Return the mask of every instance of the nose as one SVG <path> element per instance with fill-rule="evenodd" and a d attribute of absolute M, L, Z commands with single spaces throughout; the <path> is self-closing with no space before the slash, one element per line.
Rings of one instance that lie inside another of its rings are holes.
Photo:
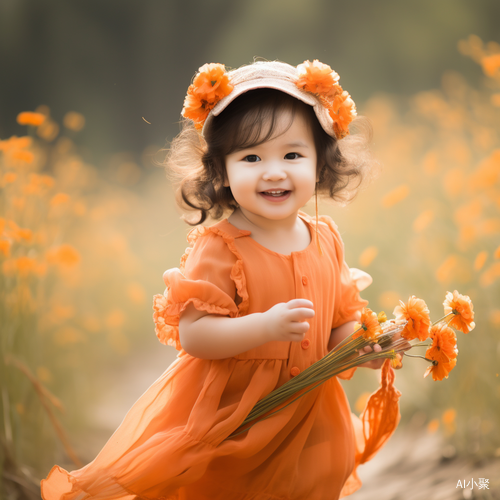
<path fill-rule="evenodd" d="M 265 180 L 273 181 L 286 179 L 287 175 L 284 167 L 279 161 L 275 161 L 269 163 L 264 173 L 262 178 Z"/>

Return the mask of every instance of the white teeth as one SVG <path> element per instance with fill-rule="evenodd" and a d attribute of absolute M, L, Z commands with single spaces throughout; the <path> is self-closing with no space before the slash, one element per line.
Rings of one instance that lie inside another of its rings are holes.
<path fill-rule="evenodd" d="M 287 192 L 283 190 L 278 190 L 280 191 L 265 191 L 265 193 L 273 194 L 273 195 L 277 194 L 281 194 Z"/>

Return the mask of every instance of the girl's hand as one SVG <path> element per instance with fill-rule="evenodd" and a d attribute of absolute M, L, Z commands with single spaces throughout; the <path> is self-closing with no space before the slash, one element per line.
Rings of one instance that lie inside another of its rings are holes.
<path fill-rule="evenodd" d="M 380 358 L 362 364 L 357 366 L 370 368 L 375 369 L 379 369 L 383 364 L 386 358 Z M 403 352 L 412 348 L 408 341 L 404 344 L 399 346 L 399 348 L 396 352 L 398 355 L 400 363 L 395 369 L 401 369 L 403 365 L 402 366 Z M 359 355 L 366 354 L 372 352 L 380 352 L 383 348 L 378 344 L 374 344 L 372 349 L 372 346 L 366 346 L 359 351 Z M 392 342 L 402 338 L 400 333 L 396 333 L 392 338 Z"/>
<path fill-rule="evenodd" d="M 263 321 L 265 333 L 267 341 L 293 341 L 297 342 L 303 339 L 310 326 L 306 319 L 314 317 L 315 313 L 313 303 L 306 299 L 293 299 L 286 303 L 281 303 L 277 304 L 267 311 L 263 313 Z"/>
<path fill-rule="evenodd" d="M 382 366 L 386 358 L 379 358 L 371 361 L 366 362 L 357 366 L 361 367 L 365 367 L 375 369 L 380 369 Z M 378 344 L 373 344 L 373 348 L 370 346 L 366 346 L 358 351 L 360 356 L 372 352 L 380 352 L 383 348 Z"/>

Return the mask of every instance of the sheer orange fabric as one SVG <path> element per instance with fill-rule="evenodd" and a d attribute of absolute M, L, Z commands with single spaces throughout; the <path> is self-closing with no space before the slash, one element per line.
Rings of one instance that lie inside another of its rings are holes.
<path fill-rule="evenodd" d="M 170 500 L 205 500 L 211 499 L 264 500 L 335 499 L 355 491 L 361 485 L 355 467 L 371 458 L 394 431 L 399 420 L 398 393 L 393 386 L 394 372 L 387 363 L 383 366 L 381 387 L 370 399 L 360 419 L 351 414 L 348 401 L 336 376 L 273 416 L 256 424 L 243 434 L 229 438 L 259 400 L 325 355 L 331 329 L 355 318 L 356 313 L 368 303 L 358 296 L 363 273 L 348 268 L 344 261 L 343 245 L 337 227 L 328 216 L 319 217 L 318 236 L 322 251 L 320 256 L 315 240 L 314 222 L 306 213 L 298 212 L 311 233 L 311 243 L 305 250 L 287 255 L 278 254 L 262 246 L 250 237 L 250 232 L 237 229 L 225 219 L 211 227 L 195 227 L 188 236 L 190 246 L 181 260 L 180 268 L 171 270 L 166 274 L 167 295 L 155 297 L 154 312 L 157 335 L 161 342 L 175 347 L 180 351 L 176 359 L 131 408 L 120 425 L 93 462 L 79 470 L 68 472 L 56 465 L 42 483 L 43 500 L 127 499 Z M 195 358 L 183 351 L 179 341 L 178 328 L 180 315 L 190 302 L 198 309 L 231 317 L 265 311 L 274 305 L 299 297 L 313 301 L 316 313 L 303 342 L 270 342 L 228 359 L 210 360 Z M 355 370 L 342 373 L 340 378 L 350 378 Z"/>

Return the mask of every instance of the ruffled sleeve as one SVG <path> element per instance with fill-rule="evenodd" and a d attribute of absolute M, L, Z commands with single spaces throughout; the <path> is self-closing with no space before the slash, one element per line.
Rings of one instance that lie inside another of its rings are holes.
<path fill-rule="evenodd" d="M 242 271 L 242 262 L 236 251 L 231 237 L 213 228 L 199 226 L 191 231 L 188 236 L 188 240 L 191 244 L 182 258 L 180 268 L 171 269 L 165 272 L 163 277 L 166 285 L 166 289 L 163 295 L 155 295 L 153 305 L 156 336 L 161 342 L 181 350 L 178 327 L 181 314 L 191 302 L 196 309 L 212 314 L 235 317 L 239 314 L 246 298 L 246 285 Z M 236 303 L 237 297 L 240 308 Z"/>
<path fill-rule="evenodd" d="M 355 268 L 349 268 L 344 259 L 344 245 L 337 226 L 329 216 L 321 216 L 319 219 L 328 225 L 332 234 L 337 257 L 339 278 L 336 285 L 335 293 L 337 298 L 332 323 L 332 329 L 337 327 L 347 322 L 359 319 L 359 313 L 369 302 L 360 297 L 359 292 L 363 290 L 371 284 L 372 280 L 371 276 L 363 271 Z"/>

